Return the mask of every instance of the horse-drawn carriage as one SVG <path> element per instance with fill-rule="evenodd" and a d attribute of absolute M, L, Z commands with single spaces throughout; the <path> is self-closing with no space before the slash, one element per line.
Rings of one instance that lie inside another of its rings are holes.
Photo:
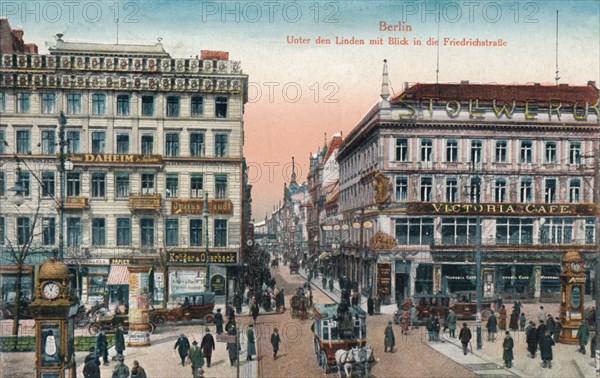
<path fill-rule="evenodd" d="M 306 319 L 308 316 L 308 310 L 310 307 L 310 300 L 306 296 L 303 289 L 299 288 L 291 299 L 290 303 L 291 309 L 291 317 L 294 318 Z"/>
<path fill-rule="evenodd" d="M 361 308 L 354 306 L 350 307 L 345 304 L 330 303 L 332 304 L 314 304 L 313 309 L 313 324 L 311 328 L 314 334 L 314 346 L 318 364 L 324 368 L 327 374 L 333 366 L 337 367 L 340 376 L 343 369 L 348 377 L 351 370 L 358 369 L 364 377 L 368 375 L 369 363 L 374 362 L 373 349 L 367 345 L 366 330 L 366 314 Z"/>
<path fill-rule="evenodd" d="M 290 273 L 291 274 L 297 274 L 299 273 L 300 265 L 297 261 L 293 260 L 294 261 L 291 261 L 289 265 Z"/>

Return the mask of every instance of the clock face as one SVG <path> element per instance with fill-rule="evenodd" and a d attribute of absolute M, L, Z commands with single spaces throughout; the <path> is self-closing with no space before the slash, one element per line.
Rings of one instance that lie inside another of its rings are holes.
<path fill-rule="evenodd" d="M 581 266 L 579 262 L 572 262 L 571 265 L 572 272 L 573 271 L 577 273 L 581 271 Z"/>
<path fill-rule="evenodd" d="M 43 296 L 47 299 L 52 300 L 58 297 L 60 290 L 60 288 L 56 283 L 52 282 L 48 282 L 43 286 L 42 291 Z"/>

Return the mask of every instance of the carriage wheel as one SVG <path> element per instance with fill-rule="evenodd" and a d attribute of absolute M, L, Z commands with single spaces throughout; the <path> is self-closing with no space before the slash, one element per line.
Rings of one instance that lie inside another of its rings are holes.
<path fill-rule="evenodd" d="M 94 322 L 88 328 L 90 335 L 97 335 L 103 328 L 103 327 L 100 323 Z"/>
<path fill-rule="evenodd" d="M 204 320 L 206 324 L 213 324 L 214 320 L 214 315 L 211 313 L 204 315 Z"/>

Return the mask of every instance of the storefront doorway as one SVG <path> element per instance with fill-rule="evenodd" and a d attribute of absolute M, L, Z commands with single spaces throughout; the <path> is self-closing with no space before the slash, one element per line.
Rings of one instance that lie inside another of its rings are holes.
<path fill-rule="evenodd" d="M 408 292 L 409 293 L 408 289 L 409 275 L 405 273 L 397 273 L 395 277 L 396 300 L 397 303 L 403 303 L 409 297 Z"/>

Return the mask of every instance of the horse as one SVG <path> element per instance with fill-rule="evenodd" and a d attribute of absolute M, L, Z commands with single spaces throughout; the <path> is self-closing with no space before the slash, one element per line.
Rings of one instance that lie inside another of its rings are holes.
<path fill-rule="evenodd" d="M 362 347 L 354 347 L 347 351 L 342 349 L 336 351 L 335 358 L 339 376 L 341 378 L 341 372 L 343 367 L 346 377 L 350 377 L 350 373 L 354 365 L 357 364 L 361 365 L 365 372 L 368 370 L 368 363 L 373 357 L 373 349 L 369 346 Z"/>

